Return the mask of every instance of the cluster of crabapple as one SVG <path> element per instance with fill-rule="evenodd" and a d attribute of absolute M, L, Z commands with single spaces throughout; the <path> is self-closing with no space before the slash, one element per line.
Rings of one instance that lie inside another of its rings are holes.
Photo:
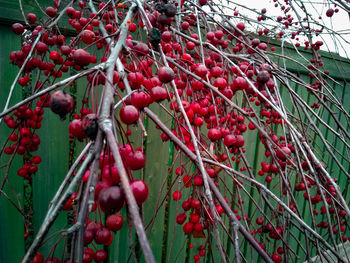
<path fill-rule="evenodd" d="M 125 199 L 123 191 L 120 185 L 120 177 L 111 154 L 103 153 L 100 158 L 99 166 L 100 172 L 95 192 L 95 204 L 92 210 L 101 209 L 106 215 L 106 224 L 104 225 L 100 222 L 90 222 L 88 217 L 84 233 L 84 244 L 87 246 L 93 242 L 98 245 L 102 244 L 106 246 L 110 245 L 113 240 L 113 236 L 110 231 L 117 231 L 122 227 L 123 219 L 121 215 L 116 213 L 121 210 L 125 203 Z M 95 114 L 89 113 L 81 119 L 73 119 L 68 128 L 71 136 L 80 140 L 89 137 L 94 140 L 98 129 L 97 118 Z M 124 166 L 131 170 L 138 170 L 144 167 L 145 163 L 145 157 L 142 151 L 139 149 L 134 150 L 129 143 L 120 147 L 120 152 L 124 162 Z M 50 107 L 53 112 L 63 117 L 71 111 L 73 107 L 73 100 L 71 96 L 60 89 L 50 96 Z M 132 180 L 130 185 L 138 206 L 145 202 L 148 196 L 148 188 L 143 180 Z M 139 117 L 139 113 L 136 107 L 129 105 L 125 105 L 120 111 L 121 120 L 127 124 L 133 124 Z M 103 250 L 99 250 L 94 252 L 92 248 L 86 247 L 84 254 L 84 262 L 91 262 L 93 258 L 97 262 L 101 262 L 105 260 L 107 256 L 107 252 Z M 77 197 L 77 193 L 73 193 L 62 209 L 65 210 L 73 210 L 74 202 Z M 89 169 L 82 178 L 83 182 L 87 182 L 89 175 Z"/>
<path fill-rule="evenodd" d="M 23 157 L 24 163 L 17 171 L 17 175 L 24 178 L 24 179 L 31 180 L 33 175 L 39 170 L 37 165 L 41 163 L 42 159 L 39 155 L 34 155 L 35 152 L 38 151 L 40 143 L 40 139 L 36 131 L 41 128 L 41 122 L 43 118 L 44 108 L 49 106 L 47 96 L 42 96 L 39 101 L 36 102 L 36 106 L 32 109 L 32 106 L 23 105 L 16 109 L 12 115 L 6 115 L 4 118 L 4 122 L 12 131 L 8 138 L 7 143 L 11 142 L 13 144 L 4 148 L 4 153 L 8 155 L 16 154 Z"/>

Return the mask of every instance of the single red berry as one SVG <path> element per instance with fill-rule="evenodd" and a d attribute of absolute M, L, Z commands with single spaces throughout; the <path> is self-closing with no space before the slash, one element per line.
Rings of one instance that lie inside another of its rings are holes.
<path fill-rule="evenodd" d="M 142 42 L 139 42 L 139 43 L 134 46 L 136 47 L 133 47 L 134 51 L 138 54 L 136 55 L 142 56 L 147 55 L 149 53 L 149 49 L 148 45 Z"/>
<path fill-rule="evenodd" d="M 127 124 L 128 125 L 135 123 L 139 118 L 139 111 L 135 106 L 131 105 L 125 105 L 127 106 L 123 106 L 120 110 L 119 115 L 123 123 Z"/>
<path fill-rule="evenodd" d="M 50 18 L 51 16 L 51 18 L 56 16 L 57 14 L 57 10 L 53 7 L 50 6 L 46 8 L 45 12 Z"/>
<path fill-rule="evenodd" d="M 37 20 L 37 18 L 35 14 L 31 13 L 30 12 L 27 16 L 27 19 L 30 24 L 34 24 Z"/>
<path fill-rule="evenodd" d="M 272 257 L 272 261 L 273 259 L 274 263 L 281 263 L 282 261 L 282 257 L 278 254 L 273 254 Z"/>
<path fill-rule="evenodd" d="M 24 26 L 22 24 L 18 23 L 16 23 L 12 24 L 12 27 L 11 27 L 14 33 L 18 35 L 22 34 L 24 31 Z"/>
<path fill-rule="evenodd" d="M 241 135 L 237 135 L 236 138 L 235 146 L 238 147 L 242 147 L 244 145 L 245 141 L 243 136 Z"/>
<path fill-rule="evenodd" d="M 130 23 L 129 27 L 129 31 L 133 33 L 134 32 L 137 30 L 137 27 L 135 23 Z"/>
<path fill-rule="evenodd" d="M 186 220 L 187 217 L 185 213 L 179 213 L 181 214 L 177 215 L 176 220 L 177 224 L 178 224 L 182 225 Z"/>
<path fill-rule="evenodd" d="M 108 217 L 106 221 L 106 226 L 109 230 L 113 231 L 117 231 L 121 229 L 123 225 L 124 219 L 123 221 L 123 217 L 119 214 L 114 214 L 116 215 L 112 215 L 108 216 Z"/>
<path fill-rule="evenodd" d="M 158 102 L 168 98 L 168 94 L 167 90 L 163 87 L 160 86 L 156 86 L 151 89 L 150 94 L 151 97 L 154 101 Z"/>
<path fill-rule="evenodd" d="M 176 190 L 172 195 L 173 200 L 175 200 L 176 201 L 181 199 L 182 198 L 182 194 L 181 191 Z"/>
<path fill-rule="evenodd" d="M 183 226 L 183 231 L 185 234 L 189 234 L 193 232 L 194 228 L 194 225 L 192 223 L 188 222 Z"/>
<path fill-rule="evenodd" d="M 44 263 L 44 259 L 43 255 L 39 252 L 36 252 L 35 256 L 34 257 L 30 262 L 31 263 Z"/>
<path fill-rule="evenodd" d="M 50 96 L 50 107 L 53 112 L 59 115 L 60 115 L 61 119 L 64 119 L 67 113 L 68 113 L 73 109 L 74 103 L 73 98 L 67 93 L 63 90 L 59 90 Z"/>
<path fill-rule="evenodd" d="M 140 205 L 146 201 L 149 193 L 148 187 L 144 181 L 142 180 L 135 180 L 130 183 L 130 185 L 131 189 L 138 205 Z"/>
<path fill-rule="evenodd" d="M 228 147 L 233 146 L 236 144 L 236 136 L 231 134 L 229 134 L 225 136 L 224 139 L 224 145 Z"/>
<path fill-rule="evenodd" d="M 54 61 L 54 62 L 59 60 L 61 58 L 60 54 L 56 51 L 51 51 L 49 57 L 50 59 Z"/>
<path fill-rule="evenodd" d="M 86 44 L 91 44 L 95 41 L 95 37 L 96 37 L 94 32 L 90 30 L 84 30 L 83 32 L 82 30 L 81 37 L 82 41 Z"/>
<path fill-rule="evenodd" d="M 167 83 L 171 81 L 175 78 L 175 74 L 173 70 L 169 67 L 163 67 L 159 69 L 157 73 L 159 80 L 163 83 Z"/>
<path fill-rule="evenodd" d="M 126 162 L 128 166 L 131 170 L 138 170 L 144 167 L 146 161 L 145 156 L 143 152 L 139 150 L 135 150 L 135 151 L 129 153 L 126 157 Z"/>
<path fill-rule="evenodd" d="M 150 100 L 150 95 L 142 91 L 140 92 L 136 92 L 131 95 L 131 101 L 132 105 L 133 105 L 139 109 L 141 109 L 148 106 L 149 105 L 151 101 Z"/>
<path fill-rule="evenodd" d="M 332 17 L 334 13 L 334 10 L 331 8 L 329 8 L 326 12 L 326 16 L 328 17 Z"/>
<path fill-rule="evenodd" d="M 109 186 L 111 187 L 106 187 L 101 190 L 100 191 L 98 197 L 98 201 L 101 208 L 106 214 L 111 214 L 115 212 L 117 212 L 123 207 L 125 198 L 124 199 L 124 194 L 120 187 L 116 186 Z"/>
<path fill-rule="evenodd" d="M 257 217 L 256 222 L 258 225 L 263 225 L 264 223 L 264 219 L 262 218 L 258 218 Z"/>
<path fill-rule="evenodd" d="M 95 263 L 96 262 L 102 262 L 106 260 L 107 258 L 107 252 L 104 250 L 97 250 L 94 256 Z"/>
<path fill-rule="evenodd" d="M 221 137 L 221 131 L 219 129 L 213 128 L 209 130 L 208 133 L 208 138 L 213 141 L 216 141 L 220 139 Z"/>
<path fill-rule="evenodd" d="M 104 245 L 108 243 L 112 235 L 111 234 L 110 230 L 104 227 L 102 227 L 96 231 L 94 239 L 97 244 L 104 244 Z"/>
<path fill-rule="evenodd" d="M 73 57 L 74 61 L 78 66 L 83 67 L 88 66 L 91 62 L 91 56 L 88 52 L 83 49 L 78 49 L 74 51 L 74 53 Z"/>
<path fill-rule="evenodd" d="M 208 70 L 206 66 L 202 64 L 200 64 L 196 67 L 195 72 L 195 74 L 200 77 L 203 78 L 208 74 Z"/>
<path fill-rule="evenodd" d="M 68 129 L 71 136 L 80 140 L 86 138 L 86 134 L 83 131 L 82 127 L 82 123 L 81 119 L 74 119 L 69 125 Z"/>

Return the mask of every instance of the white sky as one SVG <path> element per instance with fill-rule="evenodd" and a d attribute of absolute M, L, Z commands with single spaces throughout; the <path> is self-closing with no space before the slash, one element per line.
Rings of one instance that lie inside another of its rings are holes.
<path fill-rule="evenodd" d="M 325 28 L 324 31 L 320 36 L 313 38 L 313 41 L 322 40 L 325 44 L 320 48 L 323 50 L 328 50 L 339 54 L 345 57 L 350 57 L 350 21 L 348 13 L 343 10 L 339 7 L 339 12 L 334 14 L 332 18 L 328 18 L 325 14 L 328 8 L 331 7 L 334 9 L 334 4 L 329 5 L 330 1 L 310 0 L 302 0 L 312 18 L 318 23 L 322 24 L 336 32 L 341 34 L 344 39 L 333 34 L 329 34 Z M 286 16 L 279 7 L 274 7 L 275 3 L 271 0 L 246 0 L 242 1 L 238 0 L 234 0 L 229 3 L 225 0 L 221 0 L 217 2 L 227 6 L 232 9 L 227 9 L 227 14 L 234 15 L 232 10 L 234 7 L 241 14 L 251 19 L 257 20 L 257 14 L 238 5 L 243 5 L 260 12 L 262 8 L 267 8 L 266 16 L 271 17 L 275 19 L 278 16 Z M 252 31 L 258 31 L 257 28 L 261 29 L 263 24 L 269 25 L 269 27 L 278 25 L 278 29 L 273 31 L 280 31 L 282 25 L 268 19 L 257 24 L 253 23 L 247 28 Z M 301 1 L 292 0 L 292 3 L 301 17 L 304 18 L 305 14 L 296 4 L 300 5 Z M 291 14 L 294 18 L 293 22 L 297 22 L 298 19 L 292 10 L 286 14 Z M 304 46 L 304 41 L 307 39 L 299 36 L 301 46 Z M 320 26 L 312 25 L 311 28 L 320 29 Z M 288 36 L 285 36 L 285 40 L 289 42 L 291 41 Z M 232 18 L 232 20 L 237 22 L 241 19 L 237 18 Z M 279 0 L 280 3 L 284 3 L 284 1 Z M 318 19 L 320 15 L 322 19 Z M 296 43 L 295 39 L 293 42 Z"/>

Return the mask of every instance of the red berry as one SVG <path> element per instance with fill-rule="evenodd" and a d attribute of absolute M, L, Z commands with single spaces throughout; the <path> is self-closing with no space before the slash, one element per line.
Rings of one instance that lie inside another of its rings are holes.
<path fill-rule="evenodd" d="M 187 217 L 185 213 L 179 213 L 181 214 L 177 215 L 176 220 L 177 224 L 178 224 L 182 225 L 186 220 Z"/>
<path fill-rule="evenodd" d="M 156 86 L 152 88 L 150 92 L 151 97 L 154 101 L 158 102 L 168 98 L 168 94 L 167 90 L 163 87 L 159 86 Z"/>
<path fill-rule="evenodd" d="M 257 217 L 256 222 L 258 225 L 263 225 L 264 223 L 264 219 L 262 218 L 258 218 Z"/>
<path fill-rule="evenodd" d="M 113 231 L 117 231 L 121 229 L 123 225 L 124 219 L 123 221 L 123 217 L 119 214 L 114 214 L 116 215 L 112 215 L 108 216 L 108 217 L 106 221 L 106 226 L 109 230 Z"/>
<path fill-rule="evenodd" d="M 61 58 L 60 54 L 56 51 L 51 51 L 49 56 L 51 60 L 55 61 L 54 62 L 59 60 Z"/>
<path fill-rule="evenodd" d="M 127 106 L 123 106 L 120 110 L 119 115 L 123 123 L 127 124 L 128 125 L 135 123 L 139 118 L 140 114 L 139 115 L 139 111 L 135 106 L 131 105 L 125 105 Z"/>
<path fill-rule="evenodd" d="M 163 83 L 167 83 L 171 81 L 175 78 L 175 74 L 173 70 L 169 67 L 163 67 L 159 69 L 157 73 L 159 80 Z"/>
<path fill-rule="evenodd" d="M 81 37 L 82 41 L 86 44 L 92 44 L 95 40 L 95 33 L 90 30 L 84 30 L 83 32 L 82 30 Z"/>
<path fill-rule="evenodd" d="M 164 31 L 162 34 L 162 40 L 165 42 L 170 42 L 172 38 L 172 33 L 169 31 Z"/>
<path fill-rule="evenodd" d="M 329 8 L 326 12 L 326 16 L 328 17 L 332 17 L 334 13 L 334 10 L 331 8 Z"/>
<path fill-rule="evenodd" d="M 44 263 L 44 259 L 43 255 L 39 252 L 36 252 L 35 256 L 34 257 L 30 262 L 31 263 Z"/>
<path fill-rule="evenodd" d="M 131 95 L 131 101 L 132 105 L 133 105 L 139 109 L 141 109 L 148 106 L 150 102 L 150 96 L 146 93 L 142 91 L 140 92 L 136 92 Z"/>
<path fill-rule="evenodd" d="M 203 78 L 208 74 L 208 70 L 206 66 L 202 64 L 200 64 L 196 67 L 195 72 L 195 74 L 200 77 Z"/>
<path fill-rule="evenodd" d="M 183 226 L 183 231 L 185 234 L 189 234 L 193 232 L 194 228 L 194 225 L 192 223 L 188 222 Z"/>
<path fill-rule="evenodd" d="M 176 201 L 181 199 L 182 198 L 182 194 L 181 191 L 176 190 L 172 195 L 173 200 L 175 200 Z"/>
<path fill-rule="evenodd" d="M 35 14 L 31 13 L 30 12 L 27 16 L 27 19 L 30 24 L 32 24 L 36 22 L 37 20 L 37 18 Z"/>
<path fill-rule="evenodd" d="M 193 184 L 197 186 L 199 186 L 203 185 L 203 178 L 200 176 L 195 176 L 193 180 Z"/>
<path fill-rule="evenodd" d="M 291 150 L 287 147 L 281 147 L 281 151 L 284 153 L 282 153 L 278 150 L 276 150 L 276 154 L 277 158 L 279 158 L 281 160 L 285 160 L 286 158 L 285 156 L 289 157 L 291 154 Z"/>
<path fill-rule="evenodd" d="M 45 11 L 48 16 L 51 17 L 55 17 L 57 15 L 57 11 L 54 7 L 48 6 L 50 7 L 47 7 Z"/>
<path fill-rule="evenodd" d="M 86 138 L 86 134 L 83 131 L 82 127 L 82 123 L 81 119 L 75 119 L 69 124 L 68 131 L 69 129 L 69 134 L 74 137 L 80 140 Z"/>
<path fill-rule="evenodd" d="M 89 53 L 83 49 L 78 49 L 74 51 L 74 53 L 73 57 L 74 61 L 78 66 L 83 67 L 88 66 L 91 62 L 91 57 Z"/>
<path fill-rule="evenodd" d="M 236 141 L 235 146 L 238 147 L 242 147 L 244 145 L 245 141 L 243 136 L 241 135 L 237 135 L 236 137 Z"/>
<path fill-rule="evenodd" d="M 130 144 L 125 144 L 121 146 L 120 145 L 119 150 L 121 155 L 125 160 L 127 156 L 131 151 L 132 153 L 132 148 Z"/>
<path fill-rule="evenodd" d="M 100 190 L 98 197 L 98 201 L 101 208 L 106 214 L 111 214 L 115 212 L 117 212 L 123 207 L 124 203 L 124 196 L 123 192 L 120 187 L 116 186 L 110 186 L 112 187 L 107 187 Z"/>
<path fill-rule="evenodd" d="M 87 229 L 85 229 L 84 234 L 84 244 L 85 246 L 91 244 L 91 243 L 94 239 L 95 235 L 95 232 L 91 230 Z M 64 210 L 68 210 L 70 209 L 66 209 Z"/>
<path fill-rule="evenodd" d="M 130 23 L 129 27 L 129 31 L 133 33 L 134 32 L 137 30 L 137 27 L 135 23 Z"/>
<path fill-rule="evenodd" d="M 227 147 L 234 146 L 236 143 L 236 136 L 231 134 L 229 134 L 225 136 L 224 139 L 224 143 Z"/>
<path fill-rule="evenodd" d="M 221 131 L 219 129 L 213 128 L 209 130 L 208 133 L 208 138 L 213 141 L 216 141 L 220 139 L 221 137 Z"/>
<path fill-rule="evenodd" d="M 148 196 L 149 191 L 147 186 L 145 182 L 142 180 L 135 180 L 130 183 L 130 185 L 131 189 L 138 205 L 140 205 L 146 201 Z"/>
<path fill-rule="evenodd" d="M 107 258 L 107 252 L 104 250 L 97 250 L 94 256 L 94 257 L 95 262 L 102 262 L 106 260 Z"/>
<path fill-rule="evenodd" d="M 67 93 L 63 90 L 59 90 L 50 96 L 50 107 L 53 112 L 59 115 L 60 115 L 61 119 L 64 119 L 66 114 L 70 112 L 73 108 L 74 104 L 73 98 Z"/>
<path fill-rule="evenodd" d="M 18 23 L 16 23 L 12 24 L 12 27 L 11 27 L 14 33 L 18 35 L 22 34 L 24 31 L 24 26 L 22 24 Z"/>
<path fill-rule="evenodd" d="M 134 47 L 134 51 L 139 55 L 147 55 L 149 53 L 149 49 L 147 44 L 140 42 Z"/>
<path fill-rule="evenodd" d="M 201 223 L 196 223 L 194 226 L 194 231 L 199 232 L 203 230 L 203 227 Z"/>
<path fill-rule="evenodd" d="M 189 23 L 185 21 L 183 23 L 182 21 L 181 27 L 183 30 L 187 30 L 189 27 Z"/>
<path fill-rule="evenodd" d="M 193 223 L 198 223 L 200 218 L 200 216 L 198 214 L 192 213 L 190 217 L 190 222 Z"/>
<path fill-rule="evenodd" d="M 66 10 L 66 14 L 71 18 L 73 18 L 75 14 L 75 9 L 72 7 L 68 7 Z"/>
<path fill-rule="evenodd" d="M 60 48 L 61 53 L 64 55 L 69 55 L 71 52 L 71 48 L 70 47 L 66 45 L 62 45 Z"/>
<path fill-rule="evenodd" d="M 245 28 L 245 24 L 241 22 L 236 25 L 236 26 L 239 30 L 243 31 Z"/>
<path fill-rule="evenodd" d="M 28 170 L 25 168 L 19 168 L 17 171 L 17 175 L 21 177 L 26 177 L 28 174 Z"/>
<path fill-rule="evenodd" d="M 131 152 L 126 156 L 126 162 L 128 166 L 131 170 L 138 170 L 144 167 L 145 163 L 145 156 L 143 152 L 139 150 L 135 150 L 137 151 Z"/>
<path fill-rule="evenodd" d="M 110 240 L 112 235 L 111 234 L 110 230 L 106 228 L 102 227 L 96 231 L 94 239 L 97 244 L 107 244 Z"/>
<path fill-rule="evenodd" d="M 8 155 L 9 155 L 13 154 L 14 150 L 12 147 L 7 147 L 4 149 L 4 153 Z"/>
<path fill-rule="evenodd" d="M 273 259 L 274 263 L 281 263 L 282 261 L 282 257 L 281 256 L 277 254 L 273 254 L 272 257 L 272 261 Z"/>
<path fill-rule="evenodd" d="M 194 122 L 195 126 L 200 127 L 204 124 L 204 122 L 202 118 L 198 117 L 196 117 L 193 122 Z"/>
<path fill-rule="evenodd" d="M 201 204 L 200 205 L 200 201 L 196 199 L 192 199 L 191 204 L 192 208 L 197 209 L 199 209 Z"/>

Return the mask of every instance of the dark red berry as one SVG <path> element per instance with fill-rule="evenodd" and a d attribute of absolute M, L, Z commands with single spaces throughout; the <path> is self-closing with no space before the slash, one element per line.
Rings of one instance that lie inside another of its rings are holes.
<path fill-rule="evenodd" d="M 116 186 L 110 186 L 112 187 L 107 187 L 102 189 L 99 194 L 98 197 L 98 201 L 101 208 L 106 214 L 111 214 L 117 212 L 123 207 L 124 203 L 124 196 L 123 192 L 120 187 Z"/>
<path fill-rule="evenodd" d="M 74 103 L 73 98 L 67 93 L 63 90 L 59 90 L 50 96 L 50 107 L 53 112 L 57 114 L 62 118 L 60 119 L 65 119 L 66 114 L 67 114 L 73 109 Z"/>
<path fill-rule="evenodd" d="M 147 186 L 145 182 L 142 180 L 135 180 L 130 183 L 130 185 L 131 189 L 138 205 L 140 205 L 146 201 L 148 196 L 149 191 Z"/>
<path fill-rule="evenodd" d="M 113 231 L 117 231 L 121 229 L 123 225 L 124 219 L 123 221 L 123 217 L 119 214 L 114 214 L 116 215 L 112 215 L 108 216 L 108 217 L 106 221 L 106 226 L 109 230 Z"/>

